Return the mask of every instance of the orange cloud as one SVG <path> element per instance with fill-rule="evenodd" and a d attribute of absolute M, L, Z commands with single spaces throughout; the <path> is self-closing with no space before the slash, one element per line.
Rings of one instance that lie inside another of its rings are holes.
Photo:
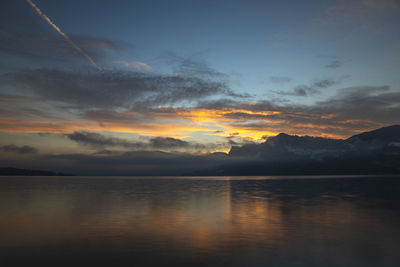
<path fill-rule="evenodd" d="M 85 130 L 94 131 L 104 131 L 124 133 L 133 133 L 145 136 L 159 136 L 181 138 L 198 138 L 206 142 L 213 140 L 212 142 L 226 142 L 226 138 L 236 141 L 250 140 L 255 141 L 262 141 L 267 136 L 274 136 L 282 132 L 290 134 L 318 136 L 333 138 L 346 138 L 352 134 L 381 126 L 371 121 L 350 120 L 340 121 L 335 114 L 324 114 L 301 112 L 283 108 L 279 110 L 262 110 L 260 106 L 255 107 L 249 104 L 239 108 L 180 108 L 162 107 L 141 113 L 130 111 L 94 111 L 82 117 L 65 117 L 44 115 L 38 114 L 33 117 L 23 113 L 3 115 L 0 119 L 0 131 L 10 133 L 38 133 L 42 132 L 55 133 L 68 133 Z"/>
<path fill-rule="evenodd" d="M 0 117 L 0 131 L 8 133 L 54 133 L 59 134 L 70 133 L 76 131 L 88 130 L 93 131 L 105 131 L 125 133 L 135 133 L 148 136 L 163 136 L 178 137 L 185 136 L 191 132 L 212 131 L 212 129 L 192 125 L 165 123 L 160 124 L 142 123 L 137 123 L 127 124 L 116 122 L 108 122 L 100 123 L 92 121 L 82 120 L 69 120 L 69 119 L 54 121 L 33 120 L 17 118 L 4 117 Z"/>
<path fill-rule="evenodd" d="M 218 110 L 220 109 L 172 109 L 168 107 L 159 107 L 156 114 L 160 116 L 168 116 L 166 117 L 172 116 L 176 117 L 183 118 L 196 122 L 218 122 L 235 121 L 235 118 L 229 118 L 228 114 L 236 114 L 240 113 L 249 115 L 260 116 L 264 116 L 275 115 L 281 113 L 278 111 L 263 111 L 257 112 L 249 110 L 243 109 L 239 109 L 231 108 Z"/>

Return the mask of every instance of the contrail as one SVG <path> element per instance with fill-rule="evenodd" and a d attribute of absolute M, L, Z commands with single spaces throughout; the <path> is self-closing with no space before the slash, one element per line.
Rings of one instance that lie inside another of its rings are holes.
<path fill-rule="evenodd" d="M 77 45 L 69 38 L 70 37 L 63 32 L 62 32 L 60 28 L 52 22 L 50 18 L 43 13 L 31 0 L 26 0 L 35 10 L 38 14 L 50 24 L 63 38 L 67 41 L 83 56 L 101 73 L 104 73 L 103 69 L 95 63 L 95 61 L 87 54 Z"/>

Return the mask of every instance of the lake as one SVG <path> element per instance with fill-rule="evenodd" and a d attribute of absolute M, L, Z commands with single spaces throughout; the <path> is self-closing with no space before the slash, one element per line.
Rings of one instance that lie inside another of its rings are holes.
<path fill-rule="evenodd" d="M 321 177 L 0 177 L 0 266 L 239 266 L 400 266 L 400 177 L 355 176 Z"/>

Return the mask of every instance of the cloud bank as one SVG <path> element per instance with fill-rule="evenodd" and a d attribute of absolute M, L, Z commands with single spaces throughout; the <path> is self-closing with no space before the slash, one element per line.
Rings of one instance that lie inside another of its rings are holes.
<path fill-rule="evenodd" d="M 30 146 L 25 145 L 23 146 L 19 146 L 12 144 L 8 145 L 0 146 L 0 151 L 13 153 L 22 154 L 34 154 L 38 152 L 39 151 L 35 148 Z"/>

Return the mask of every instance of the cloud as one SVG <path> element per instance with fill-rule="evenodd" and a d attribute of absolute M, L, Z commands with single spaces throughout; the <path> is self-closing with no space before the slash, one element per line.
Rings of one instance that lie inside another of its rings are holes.
<path fill-rule="evenodd" d="M 384 86 L 358 86 L 342 88 L 338 90 L 338 93 L 337 98 L 349 98 L 349 97 L 353 98 L 358 97 L 362 97 L 380 94 L 381 93 L 385 93 L 389 91 L 390 91 L 390 87 L 386 85 L 382 85 Z"/>
<path fill-rule="evenodd" d="M 114 63 L 123 65 L 128 68 L 133 68 L 139 71 L 143 71 L 148 72 L 152 70 L 151 66 L 145 63 L 136 61 L 128 62 L 130 61 L 114 61 Z"/>
<path fill-rule="evenodd" d="M 120 138 L 107 136 L 97 133 L 93 132 L 81 131 L 76 131 L 73 133 L 64 135 L 70 139 L 80 144 L 96 148 L 111 147 L 118 147 L 130 150 L 151 150 L 174 151 L 203 151 L 216 150 L 217 148 L 221 148 L 225 144 L 201 144 L 182 140 L 170 137 L 155 137 L 147 138 L 146 137 L 147 141 L 132 141 Z"/>
<path fill-rule="evenodd" d="M 109 146 L 136 147 L 140 147 L 140 143 L 135 143 L 119 138 L 111 137 L 107 137 L 103 135 L 98 133 L 82 131 L 80 132 L 78 131 L 73 132 L 75 133 L 70 134 L 66 134 L 67 137 L 72 140 L 80 144 L 97 147 Z"/>
<path fill-rule="evenodd" d="M 219 72 L 215 70 L 207 63 L 202 59 L 202 53 L 195 54 L 190 56 L 182 56 L 172 52 L 168 52 L 158 57 L 160 61 L 175 69 L 174 74 L 178 76 L 184 76 L 188 77 L 195 76 L 213 78 L 226 79 L 227 75 L 223 73 Z"/>
<path fill-rule="evenodd" d="M 264 113 L 250 112 L 252 113 L 246 112 L 240 112 L 230 111 L 232 112 L 227 112 L 223 114 L 224 117 L 237 120 L 252 120 L 263 119 L 267 119 L 274 116 L 271 112 L 271 114 L 269 114 L 267 112 L 263 114 Z"/>
<path fill-rule="evenodd" d="M 292 81 L 292 78 L 283 76 L 270 76 L 269 79 L 271 82 L 280 84 L 287 83 L 288 83 Z"/>
<path fill-rule="evenodd" d="M 4 88 L 13 88 L 13 95 L 2 93 L 5 97 L 1 99 L 3 105 L 0 120 L 0 130 L 4 132 L 36 132 L 69 133 L 85 130 L 135 133 L 145 136 L 187 136 L 192 134 L 211 135 L 217 130 L 225 131 L 219 137 L 227 136 L 232 132 L 240 132 L 240 137 L 258 139 L 266 135 L 272 135 L 282 132 L 297 134 L 319 135 L 339 138 L 346 137 L 358 132 L 386 125 L 399 123 L 399 113 L 400 93 L 387 86 L 365 86 L 341 88 L 335 96 L 308 106 L 281 103 L 270 100 L 252 101 L 246 98 L 232 98 L 230 89 L 224 82 L 206 78 L 137 73 L 121 71 L 103 75 L 41 69 L 37 70 L 22 70 L 0 75 L 0 82 Z M 333 79 L 316 80 L 303 87 L 299 86 L 294 89 L 304 90 L 308 96 L 313 90 L 327 88 L 340 83 L 346 76 Z M 198 150 L 192 146 L 184 151 Z M 291 94 L 303 94 L 294 90 Z M 48 114 L 56 110 L 59 114 Z"/>
<path fill-rule="evenodd" d="M 195 132 L 207 132 L 215 130 L 206 125 L 200 125 L 175 117 L 175 115 L 168 114 L 168 116 L 156 115 L 149 114 L 148 119 L 132 117 L 132 120 L 130 120 L 131 113 L 125 113 L 122 111 L 112 111 L 112 115 L 107 115 L 106 111 L 102 111 L 87 117 L 83 113 L 82 116 L 58 118 L 58 119 L 42 117 L 36 118 L 29 116 L 23 116 L 19 113 L 15 118 L 14 114 L 5 114 L 8 116 L 0 116 L 0 132 L 13 133 L 47 133 L 66 134 L 76 131 L 88 130 L 93 131 L 103 131 L 131 133 L 137 133 L 141 135 L 155 136 L 159 135 L 182 136 L 188 136 L 188 134 Z M 108 119 L 113 117 L 116 119 Z"/>
<path fill-rule="evenodd" d="M 179 102 L 196 102 L 204 98 L 217 95 L 224 95 L 240 97 L 232 92 L 224 82 L 204 78 L 194 77 L 172 76 L 164 75 L 117 71 L 101 75 L 86 73 L 69 72 L 57 70 L 43 69 L 37 69 L 35 70 L 21 70 L 0 75 L 0 82 L 3 86 L 7 86 L 22 94 L 33 95 L 40 98 L 45 101 L 57 101 L 74 107 L 85 108 L 91 108 L 96 107 L 101 108 L 118 107 L 131 108 L 140 106 L 145 107 L 150 107 L 160 105 L 173 104 Z"/>
<path fill-rule="evenodd" d="M 381 127 L 387 125 L 396 124 L 400 124 L 400 92 L 394 91 L 388 86 L 361 86 L 357 87 L 348 87 L 339 89 L 336 95 L 328 99 L 309 106 L 299 105 L 276 105 L 276 103 L 266 101 L 262 101 L 254 103 L 213 101 L 207 102 L 202 102 L 202 108 L 206 108 L 223 113 L 225 120 L 221 120 L 220 126 L 223 125 L 226 130 L 235 130 L 240 132 L 242 136 L 250 136 L 257 137 L 260 133 L 273 132 L 277 133 L 281 132 L 295 134 L 333 137 L 338 138 L 343 138 L 362 131 Z"/>
<path fill-rule="evenodd" d="M 334 69 L 339 68 L 344 64 L 344 61 L 339 59 L 335 59 L 333 60 L 324 66 L 326 68 Z"/>
<path fill-rule="evenodd" d="M 338 95 L 328 100 L 319 102 L 315 108 L 315 111 L 330 112 L 336 114 L 336 120 L 342 120 L 353 119 L 374 122 L 382 124 L 399 124 L 400 104 L 400 92 L 391 91 L 389 86 L 363 86 L 361 87 L 353 87 L 343 88 L 338 91 Z"/>
<path fill-rule="evenodd" d="M 191 144 L 191 143 L 178 139 L 173 138 L 169 137 L 154 137 L 156 138 L 151 138 L 149 141 L 150 145 L 155 148 L 184 148 L 194 146 Z M 199 146 L 198 145 L 194 145 L 195 146 Z"/>
<path fill-rule="evenodd" d="M 227 136 L 233 132 L 238 132 L 241 137 L 259 139 L 266 135 L 274 135 L 280 132 L 304 135 L 325 136 L 339 138 L 347 137 L 358 132 L 392 124 L 399 124 L 400 108 L 400 93 L 387 86 L 360 86 L 337 89 L 337 95 L 309 106 L 297 105 L 279 105 L 274 102 L 266 101 L 250 102 L 231 99 L 207 100 L 199 101 L 196 106 L 188 107 L 161 107 L 145 108 L 137 111 L 110 109 L 95 109 L 82 112 L 78 118 L 71 120 L 41 117 L 40 113 L 35 114 L 41 119 L 33 119 L 29 116 L 24 119 L 23 114 L 17 114 L 19 118 L 9 117 L 0 117 L 0 131 L 70 133 L 74 131 L 88 130 L 95 131 L 133 132 L 143 135 L 157 136 L 161 134 L 165 136 L 187 136 L 191 133 L 208 132 L 212 135 L 216 130 L 223 131 L 218 136 Z"/>
<path fill-rule="evenodd" d="M 20 154 L 34 154 L 38 152 L 39 151 L 35 148 L 30 146 L 25 145 L 23 146 L 19 146 L 12 144 L 8 145 L 0 146 L 0 151 L 7 152 L 15 153 Z"/>
<path fill-rule="evenodd" d="M 323 89 L 334 86 L 335 85 L 340 83 L 341 79 L 319 79 L 321 80 L 316 80 L 307 85 L 299 85 L 294 88 L 293 91 L 289 92 L 281 91 L 273 91 L 273 92 L 281 95 L 290 96 L 307 96 L 314 95 L 320 93 L 320 90 Z"/>

